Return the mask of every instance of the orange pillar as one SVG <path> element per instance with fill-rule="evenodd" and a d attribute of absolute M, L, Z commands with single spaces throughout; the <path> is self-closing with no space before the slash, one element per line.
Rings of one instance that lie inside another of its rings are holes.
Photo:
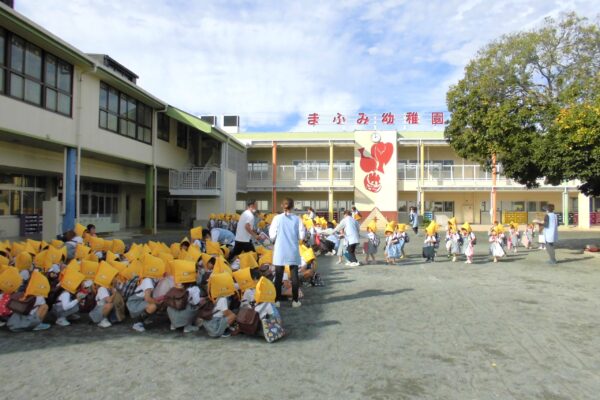
<path fill-rule="evenodd" d="M 496 153 L 492 153 L 492 180 L 491 203 L 491 222 L 493 223 L 496 219 L 497 214 L 496 213 L 497 208 L 496 205 L 497 204 L 496 197 L 497 172 L 497 166 Z"/>
<path fill-rule="evenodd" d="M 272 176 L 272 213 L 276 213 L 277 209 L 277 192 L 276 188 L 277 174 L 277 146 L 276 142 L 272 142 L 272 171 L 273 169 Z"/>

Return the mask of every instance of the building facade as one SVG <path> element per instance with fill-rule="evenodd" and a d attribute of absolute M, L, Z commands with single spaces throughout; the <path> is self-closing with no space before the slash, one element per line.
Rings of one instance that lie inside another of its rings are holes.
<path fill-rule="evenodd" d="M 387 219 L 407 221 L 410 207 L 417 207 L 421 215 L 441 221 L 451 217 L 477 224 L 490 224 L 493 220 L 525 223 L 544 216 L 543 208 L 548 204 L 554 204 L 566 224 L 587 228 L 600 223 L 600 200 L 581 195 L 577 189 L 578 181 L 566 182 L 560 186 L 545 185 L 541 180 L 539 188 L 529 190 L 512 180 L 502 176 L 502 165 L 497 166 L 499 174 L 494 186 L 491 173 L 480 166 L 461 158 L 450 148 L 441 131 L 357 131 L 351 132 L 269 133 L 243 133 L 235 136 L 248 146 L 248 192 L 238 196 L 237 209 L 242 208 L 244 199 L 257 198 L 261 209 L 270 211 L 279 209 L 278 199 L 289 195 L 294 198 L 298 211 L 310 206 L 319 214 L 339 218 L 339 213 L 355 204 L 364 216 L 377 207 Z M 496 212 L 494 217 L 491 211 L 493 187 L 496 191 Z"/>
<path fill-rule="evenodd" d="M 13 237 L 45 230 L 46 238 L 71 228 L 76 221 L 95 224 L 99 232 L 143 228 L 154 232 L 159 225 L 190 226 L 208 211 L 231 212 L 235 210 L 235 200 L 222 194 L 245 190 L 246 166 L 246 149 L 240 142 L 222 130 L 166 103 L 136 85 L 138 76 L 108 56 L 83 53 L 0 2 L 0 238 Z"/>

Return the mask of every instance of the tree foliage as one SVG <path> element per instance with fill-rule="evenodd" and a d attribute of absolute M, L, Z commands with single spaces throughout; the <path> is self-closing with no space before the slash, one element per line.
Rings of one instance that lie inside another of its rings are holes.
<path fill-rule="evenodd" d="M 494 152 L 502 168 L 502 174 L 530 188 L 538 186 L 539 178 L 545 178 L 547 183 L 558 184 L 564 180 L 579 179 L 582 183 L 580 190 L 587 194 L 600 194 L 598 146 L 598 123 L 597 102 L 600 97 L 600 28 L 575 14 L 566 14 L 560 20 L 546 19 L 544 25 L 536 30 L 503 36 L 480 50 L 475 58 L 465 67 L 465 76 L 447 92 L 447 104 L 452 116 L 445 130 L 445 135 L 454 149 L 460 156 L 477 162 L 489 168 Z M 585 132 L 585 145 L 575 138 Z"/>

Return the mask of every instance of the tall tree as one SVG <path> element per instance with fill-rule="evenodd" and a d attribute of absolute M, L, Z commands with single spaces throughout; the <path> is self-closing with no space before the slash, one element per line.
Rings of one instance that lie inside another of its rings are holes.
<path fill-rule="evenodd" d="M 585 104 L 593 105 L 600 96 L 600 29 L 596 25 L 572 13 L 564 15 L 558 22 L 548 17 L 542 27 L 536 30 L 506 35 L 484 47 L 465 68 L 465 76 L 447 92 L 447 104 L 452 116 L 445 130 L 445 136 L 459 155 L 490 168 L 492 154 L 496 154 L 503 174 L 530 188 L 538 186 L 538 179 L 545 178 L 548 183 L 557 184 L 566 179 L 581 179 L 580 190 L 587 194 L 600 194 L 600 181 L 597 177 L 599 159 L 592 157 L 594 146 L 578 147 L 576 151 L 565 151 L 563 145 L 577 132 L 573 124 L 559 123 Z"/>

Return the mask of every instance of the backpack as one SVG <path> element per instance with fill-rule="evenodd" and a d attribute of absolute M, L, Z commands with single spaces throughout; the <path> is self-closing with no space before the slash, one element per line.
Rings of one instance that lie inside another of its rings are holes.
<path fill-rule="evenodd" d="M 260 320 L 259 315 L 256 311 L 251 308 L 247 307 L 242 307 L 239 311 L 236 318 L 236 321 L 238 324 L 241 332 L 248 335 L 255 335 L 258 330 Z"/>
<path fill-rule="evenodd" d="M 9 317 L 13 313 L 11 309 L 8 308 L 8 303 L 12 297 L 8 294 L 4 294 L 0 300 L 0 318 L 5 318 Z"/>
<path fill-rule="evenodd" d="M 82 313 L 88 313 L 92 311 L 96 306 L 95 294 L 91 291 L 87 293 L 79 305 L 79 311 Z"/>
<path fill-rule="evenodd" d="M 405 234 L 405 240 L 404 238 L 405 243 L 409 243 L 410 242 L 409 235 L 407 234 Z"/>
<path fill-rule="evenodd" d="M 135 291 L 138 285 L 139 277 L 135 275 L 132 279 L 127 282 L 121 287 L 120 292 L 125 302 L 127 302 L 128 298 L 135 293 Z"/>
<path fill-rule="evenodd" d="M 186 308 L 188 301 L 188 294 L 185 288 L 172 287 L 172 288 L 168 290 L 164 297 L 164 301 L 167 306 L 172 308 L 176 310 L 183 310 Z"/>
<path fill-rule="evenodd" d="M 372 241 L 374 246 L 377 247 L 379 247 L 380 243 L 380 238 L 376 235 L 375 234 L 373 241 Z"/>
<path fill-rule="evenodd" d="M 33 309 L 36 301 L 36 297 L 31 295 L 24 298 L 24 293 L 18 292 L 10 295 L 10 299 L 7 304 L 7 307 L 15 313 L 23 315 L 29 315 Z"/>

